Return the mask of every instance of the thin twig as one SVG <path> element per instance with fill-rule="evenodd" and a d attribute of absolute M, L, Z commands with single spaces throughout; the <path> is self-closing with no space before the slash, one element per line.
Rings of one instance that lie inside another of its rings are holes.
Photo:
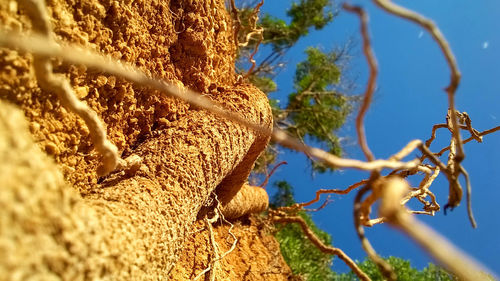
<path fill-rule="evenodd" d="M 237 243 L 238 239 L 236 237 L 232 232 L 234 225 L 226 220 L 221 209 L 221 204 L 216 194 L 213 193 L 215 199 L 217 203 L 215 210 L 214 216 L 211 218 L 205 217 L 204 221 L 209 232 L 209 238 L 211 242 L 214 253 L 214 258 L 207 267 L 194 278 L 194 280 L 197 280 L 208 272 L 210 272 L 209 279 L 211 281 L 215 280 L 216 273 L 215 272 L 218 268 L 219 262 L 223 259 L 236 248 Z M 216 242 L 213 230 L 212 224 L 220 219 L 230 225 L 228 232 L 234 240 L 229 250 L 225 252 L 221 255 L 219 254 L 220 250 Z"/>
<path fill-rule="evenodd" d="M 434 125 L 432 129 L 431 136 L 428 140 L 425 141 L 425 145 L 429 148 L 436 137 L 436 133 L 437 129 L 442 128 L 447 128 L 447 124 L 441 123 L 443 124 L 438 124 Z"/>
<path fill-rule="evenodd" d="M 404 162 L 385 160 L 376 160 L 368 162 L 364 162 L 358 160 L 341 158 L 320 149 L 308 146 L 295 139 L 290 137 L 282 130 L 274 128 L 273 139 L 277 142 L 286 147 L 299 151 L 304 152 L 305 154 L 319 159 L 333 168 L 353 168 L 361 170 L 372 171 L 379 170 L 384 168 L 395 169 L 409 169 L 417 167 L 421 162 L 417 159 L 408 162 Z"/>
<path fill-rule="evenodd" d="M 340 194 L 344 195 L 347 194 L 353 190 L 367 183 L 369 181 L 367 180 L 363 180 L 361 181 L 356 183 L 352 185 L 345 189 L 321 189 L 316 191 L 316 197 L 312 200 L 308 202 L 295 204 L 295 205 L 291 207 L 298 209 L 309 206 L 319 201 L 321 194 Z"/>
<path fill-rule="evenodd" d="M 357 265 L 355 262 L 340 249 L 325 245 L 314 233 L 309 227 L 302 217 L 296 216 L 272 216 L 272 221 L 279 223 L 297 223 L 301 228 L 303 232 L 307 237 L 321 252 L 329 254 L 338 256 L 341 260 L 345 262 L 348 267 L 362 280 L 367 281 L 371 280 Z"/>
<path fill-rule="evenodd" d="M 233 251 L 236 247 L 238 240 L 238 239 L 232 231 L 234 227 L 234 225 L 226 219 L 223 213 L 222 209 L 222 205 L 217 196 L 217 194 L 213 193 L 216 201 L 217 202 L 216 209 L 222 221 L 230 225 L 228 232 L 231 236 L 233 238 L 233 242 L 229 250 L 223 253 L 220 257 L 220 259 L 222 259 Z"/>
<path fill-rule="evenodd" d="M 241 21 L 239 17 L 239 11 L 236 6 L 235 1 L 236 0 L 230 0 L 231 10 L 232 15 L 233 13 L 233 21 L 234 19 L 233 26 L 234 30 L 233 37 L 234 43 L 237 51 L 239 47 L 239 40 L 238 35 L 239 37 L 239 31 L 241 27 Z"/>
<path fill-rule="evenodd" d="M 328 195 L 324 202 L 317 208 L 313 209 L 309 209 L 303 208 L 304 211 L 309 212 L 316 212 L 320 210 L 321 210 L 334 201 L 330 199 L 331 195 Z"/>
<path fill-rule="evenodd" d="M 477 224 L 475 219 L 473 215 L 471 199 L 471 189 L 472 191 L 469 175 L 465 169 L 462 165 L 459 165 L 460 172 L 463 174 L 466 180 L 467 200 L 467 208 L 469 219 L 473 228 L 477 228 Z"/>
<path fill-rule="evenodd" d="M 355 229 L 361 242 L 363 248 L 367 254 L 370 259 L 374 262 L 382 273 L 382 275 L 386 278 L 391 281 L 396 281 L 397 277 L 390 264 L 388 263 L 380 257 L 378 255 L 365 235 L 363 224 L 361 221 L 362 203 L 362 199 L 365 193 L 371 190 L 370 182 L 360 190 L 359 190 L 355 198 L 354 209 L 354 217 Z"/>
<path fill-rule="evenodd" d="M 500 126 L 498 126 L 493 128 L 477 133 L 479 134 L 477 135 L 481 137 L 492 133 L 493 133 L 500 130 Z M 449 146 L 442 149 L 437 153 L 435 155 L 439 157 L 443 155 L 443 153 L 449 150 L 450 150 L 450 146 Z M 465 144 L 475 139 L 476 138 L 472 136 L 463 141 L 463 144 Z"/>
<path fill-rule="evenodd" d="M 259 187 L 264 188 L 267 184 L 269 180 L 269 178 L 273 175 L 277 168 L 281 166 L 281 165 L 285 165 L 289 164 L 285 161 L 282 161 L 274 166 L 272 170 L 271 170 L 269 174 L 267 174 L 265 179 Z"/>
<path fill-rule="evenodd" d="M 246 38 L 246 42 L 237 44 L 240 46 L 247 46 L 254 35 L 258 35 L 258 39 L 253 51 L 249 57 L 248 60 L 252 65 L 245 76 L 247 78 L 252 74 L 256 66 L 256 62 L 254 58 L 259 49 L 261 43 L 264 38 L 263 35 L 264 29 L 261 27 L 257 27 L 259 17 L 260 9 L 264 3 L 264 0 L 261 0 L 256 6 L 253 10 L 249 18 L 249 24 L 252 30 L 252 31 L 247 34 Z"/>
<path fill-rule="evenodd" d="M 443 124 L 438 124 L 434 125 L 432 129 L 431 136 L 429 139 L 425 141 L 425 145 L 428 147 L 430 147 L 430 146 L 435 139 L 436 137 L 436 133 L 437 129 L 443 128 L 447 128 L 450 130 L 451 130 L 449 126 L 447 124 L 441 123 Z M 459 128 L 470 131 L 468 127 L 464 125 L 459 125 Z M 423 157 L 422 156 L 421 161 L 425 161 L 425 157 Z M 477 132 L 476 130 L 471 128 L 472 130 Z M 465 143 L 464 141 L 463 143 Z"/>
<path fill-rule="evenodd" d="M 209 279 L 210 281 L 214 281 L 215 279 L 215 272 L 214 272 L 218 267 L 218 262 L 220 259 L 219 249 L 216 241 L 215 238 L 212 225 L 209 218 L 205 217 L 204 221 L 209 232 L 209 239 L 215 256 L 213 260 L 209 262 L 209 265 L 193 279 L 194 281 L 198 280 L 202 276 L 209 272 Z"/>

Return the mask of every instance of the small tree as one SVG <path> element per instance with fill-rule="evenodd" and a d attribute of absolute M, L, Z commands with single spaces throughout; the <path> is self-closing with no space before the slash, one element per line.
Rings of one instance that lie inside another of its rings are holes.
<path fill-rule="evenodd" d="M 304 142 L 309 141 L 315 142 L 331 153 L 340 156 L 343 152 L 336 132 L 344 123 L 353 106 L 355 98 L 346 94 L 339 90 L 342 74 L 342 62 L 345 58 L 348 48 L 323 52 L 320 48 L 310 47 L 305 50 L 307 57 L 297 65 L 294 81 L 294 92 L 290 93 L 286 106 L 282 105 L 275 99 L 270 98 L 275 122 L 275 126 L 288 131 L 291 135 L 300 139 Z M 256 14 L 248 4 L 239 10 L 238 15 L 241 26 L 238 38 L 244 43 L 240 49 L 240 59 L 238 65 L 240 69 L 245 68 L 247 58 L 253 59 L 252 53 L 259 44 L 267 46 L 264 57 L 254 69 L 247 74 L 249 80 L 267 94 L 277 91 L 277 86 L 274 80 L 275 76 L 284 65 L 284 57 L 287 51 L 295 45 L 299 39 L 307 35 L 312 28 L 319 30 L 334 20 L 333 2 L 326 0 L 302 0 L 293 3 L 287 12 L 289 23 L 282 19 L 266 14 L 252 27 Z M 275 161 L 280 149 L 273 144 L 267 149 L 257 162 L 254 171 L 258 173 L 266 173 L 267 167 Z M 331 168 L 323 164 L 311 161 L 313 171 L 325 172 Z M 261 36 L 246 36 L 256 30 L 261 30 Z"/>

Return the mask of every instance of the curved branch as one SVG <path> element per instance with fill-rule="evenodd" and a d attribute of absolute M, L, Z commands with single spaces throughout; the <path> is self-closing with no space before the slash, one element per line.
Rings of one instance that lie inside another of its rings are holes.
<path fill-rule="evenodd" d="M 434 40 L 439 46 L 445 58 L 451 73 L 450 81 L 449 85 L 445 89 L 448 95 L 449 108 L 451 112 L 451 117 L 453 132 L 453 136 L 456 141 L 458 152 L 457 150 L 456 160 L 458 164 L 464 159 L 465 155 L 463 149 L 457 116 L 455 108 L 455 93 L 460 82 L 461 76 L 456 59 L 446 39 L 437 26 L 430 20 L 417 13 L 402 7 L 388 0 L 373 0 L 377 6 L 389 13 L 412 22 L 422 27 L 430 33 Z"/>
<path fill-rule="evenodd" d="M 376 59 L 371 46 L 370 38 L 368 28 L 368 17 L 361 7 L 354 6 L 344 3 L 343 8 L 348 11 L 357 14 L 361 21 L 361 32 L 363 39 L 363 50 L 370 69 L 369 80 L 364 95 L 363 101 L 359 112 L 356 118 L 356 126 L 358 137 L 358 142 L 362 149 L 368 161 L 374 161 L 374 156 L 368 146 L 365 133 L 364 122 L 364 118 L 368 109 L 369 108 L 376 85 L 376 81 L 378 73 L 378 67 Z"/>
<path fill-rule="evenodd" d="M 374 262 L 382 273 L 388 280 L 395 281 L 397 277 L 392 268 L 390 264 L 389 264 L 378 255 L 365 235 L 364 227 L 361 221 L 362 201 L 363 195 L 372 189 L 369 183 L 359 190 L 355 198 L 354 209 L 354 217 L 355 229 L 361 242 L 363 248 L 367 254 L 370 259 Z"/>
<path fill-rule="evenodd" d="M 295 223 L 299 224 L 302 230 L 307 237 L 321 252 L 329 254 L 338 256 L 361 280 L 366 281 L 372 280 L 359 268 L 355 262 L 340 249 L 325 245 L 314 233 L 309 227 L 302 217 L 296 216 L 289 217 L 287 216 L 273 216 L 272 218 L 273 222 L 282 223 Z"/>

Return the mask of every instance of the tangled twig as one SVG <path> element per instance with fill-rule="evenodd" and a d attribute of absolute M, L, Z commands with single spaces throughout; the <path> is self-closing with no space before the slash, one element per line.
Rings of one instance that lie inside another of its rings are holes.
<path fill-rule="evenodd" d="M 430 33 L 435 41 L 439 46 L 446 60 L 451 73 L 450 82 L 446 89 L 448 97 L 449 110 L 451 111 L 451 120 L 453 132 L 453 138 L 455 139 L 457 146 L 457 153 L 455 161 L 459 163 L 464 159 L 465 155 L 463 149 L 455 107 L 455 93 L 459 85 L 461 76 L 456 59 L 447 41 L 437 26 L 430 20 L 417 13 L 402 7 L 388 0 L 373 0 L 375 4 L 387 12 L 394 15 L 413 22 L 422 27 Z"/>
<path fill-rule="evenodd" d="M 430 145 L 435 138 L 436 130 L 440 128 L 448 128 L 450 132 L 453 132 L 450 121 L 452 113 L 448 112 L 447 117 L 447 124 L 442 124 L 434 125 L 432 130 L 431 137 L 426 141 L 426 145 L 419 147 L 423 154 L 421 158 L 422 161 L 427 158 L 441 169 L 447 177 L 450 182 L 448 203 L 445 205 L 444 212 L 449 208 L 453 209 L 455 207 L 459 205 L 462 197 L 462 188 L 459 182 L 458 175 L 463 174 L 466 180 L 467 190 L 467 208 L 469 219 L 474 229 L 478 226 L 474 218 L 471 205 L 471 186 L 468 174 L 463 166 L 459 163 L 455 161 L 456 149 L 456 140 L 452 137 L 449 148 L 450 152 L 448 156 L 448 162 L 446 166 L 441 162 L 437 156 L 428 149 L 428 145 Z M 482 142 L 482 137 L 479 132 L 472 127 L 470 117 L 465 113 L 455 112 L 460 118 L 461 125 L 461 128 L 467 130 L 471 133 L 471 138 Z"/>
<path fill-rule="evenodd" d="M 210 281 L 214 281 L 215 280 L 216 272 L 220 258 L 219 250 L 220 252 L 220 250 L 216 242 L 211 220 L 207 217 L 205 217 L 204 221 L 209 232 L 209 238 L 214 254 L 214 259 L 210 261 L 208 266 L 193 279 L 195 281 L 202 277 L 203 276 L 208 272 L 209 272 L 209 279 Z"/>
<path fill-rule="evenodd" d="M 401 200 L 401 205 L 405 205 L 411 198 L 416 198 L 420 200 L 424 200 L 424 198 L 428 195 L 431 197 L 432 203 L 424 202 L 420 202 L 424 203 L 424 211 L 438 211 L 440 208 L 439 204 L 436 202 L 436 198 L 434 194 L 430 192 L 429 188 L 435 179 L 436 179 L 440 172 L 440 168 L 435 166 L 433 174 L 426 174 L 425 178 L 421 182 L 418 189 L 410 192 Z"/>
<path fill-rule="evenodd" d="M 261 27 L 256 27 L 259 19 L 260 8 L 264 5 L 264 0 L 261 0 L 254 8 L 249 18 L 249 24 L 251 31 L 246 35 L 245 42 L 237 44 L 241 47 L 244 47 L 248 45 L 252 38 L 252 37 L 256 36 L 258 38 L 253 51 L 250 55 L 248 60 L 252 65 L 245 76 L 245 77 L 249 77 L 253 72 L 256 66 L 256 62 L 254 58 L 259 49 L 259 47 L 264 38 L 263 35 L 264 29 Z"/>
<path fill-rule="evenodd" d="M 484 280 L 486 273 L 483 269 L 444 238 L 436 232 L 416 219 L 405 211 L 404 207 L 399 203 L 409 187 L 407 182 L 399 178 L 394 177 L 387 180 L 381 190 L 381 197 L 382 199 L 379 210 L 380 215 L 384 217 L 388 223 L 402 231 L 413 239 L 437 260 L 448 270 L 461 280 L 466 280 L 470 281 L 477 280 Z"/>
<path fill-rule="evenodd" d="M 239 11 L 237 7 L 236 8 L 235 0 L 230 0 L 230 4 L 231 12 L 233 16 L 233 40 L 237 51 L 239 47 L 239 38 L 238 40 L 239 31 L 241 27 L 241 21 L 239 15 Z"/>
<path fill-rule="evenodd" d="M 457 177 L 462 173 L 466 177 L 467 185 L 467 201 L 469 218 L 473 227 L 477 227 L 472 212 L 470 196 L 471 191 L 469 178 L 465 170 L 460 163 L 464 158 L 463 148 L 459 129 L 468 130 L 474 139 L 481 141 L 480 133 L 472 127 L 470 117 L 465 113 L 461 113 L 455 110 L 454 97 L 460 78 L 460 74 L 453 54 L 442 34 L 432 22 L 413 12 L 400 7 L 386 0 L 374 0 L 374 2 L 388 12 L 421 25 L 432 34 L 435 40 L 439 45 L 449 65 L 452 74 L 450 84 L 446 90 L 448 94 L 449 104 L 447 123 L 435 125 L 432 130 L 431 138 L 423 144 L 421 140 L 414 140 L 388 160 L 399 161 L 418 148 L 425 154 L 419 159 L 423 162 L 427 156 L 436 167 L 429 167 L 420 164 L 410 169 L 397 169 L 390 174 L 394 174 L 399 170 L 398 174 L 408 176 L 422 170 L 426 175 L 419 187 L 408 193 L 394 204 L 402 206 L 412 198 L 416 198 L 424 204 L 424 211 L 405 211 L 408 213 L 433 215 L 435 211 L 440 208 L 434 195 L 430 192 L 429 187 L 441 170 L 446 175 L 450 184 L 448 204 L 444 208 L 459 206 L 463 192 Z M 381 196 L 381 190 L 390 177 L 384 177 L 376 170 L 372 170 L 370 179 L 364 187 L 357 193 L 354 210 L 354 216 L 357 233 L 365 250 L 387 279 L 394 281 L 396 277 L 389 264 L 379 257 L 365 236 L 363 226 L 369 226 L 387 221 L 385 215 L 375 219 L 369 219 L 371 207 Z M 344 4 L 344 9 L 357 14 L 361 21 L 361 32 L 364 44 L 363 49 L 370 68 L 370 75 L 362 106 L 356 120 L 356 125 L 360 147 L 368 160 L 373 159 L 373 155 L 366 144 L 366 140 L 363 123 L 363 117 L 368 108 L 375 85 L 377 70 L 376 60 L 371 49 L 367 28 L 367 17 L 362 8 Z M 452 135 L 447 165 L 443 164 L 428 148 L 435 138 L 435 133 L 438 128 L 448 128 Z M 428 194 L 431 198 L 432 203 L 424 200 Z M 429 174 L 431 170 L 435 170 L 433 174 Z M 365 199 L 362 197 L 369 192 Z"/>
<path fill-rule="evenodd" d="M 221 204 L 217 197 L 217 196 L 214 192 L 213 194 L 216 202 L 216 206 L 214 210 L 214 214 L 212 218 L 208 218 L 208 214 L 204 219 L 207 228 L 209 232 L 209 238 L 214 254 L 214 259 L 212 259 L 207 267 L 196 276 L 193 280 L 198 280 L 202 276 L 209 272 L 209 280 L 211 281 L 215 280 L 216 272 L 219 267 L 219 262 L 223 259 L 235 249 L 237 244 L 238 240 L 232 231 L 234 225 L 226 219 L 221 208 Z M 220 250 L 217 244 L 213 230 L 212 224 L 216 223 L 219 219 L 220 220 L 230 225 L 228 232 L 233 239 L 230 249 L 220 255 Z"/>

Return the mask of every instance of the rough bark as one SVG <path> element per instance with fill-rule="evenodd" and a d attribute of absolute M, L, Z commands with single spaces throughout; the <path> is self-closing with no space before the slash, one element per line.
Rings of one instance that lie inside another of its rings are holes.
<path fill-rule="evenodd" d="M 107 125 L 108 136 L 117 146 L 123 157 L 134 154 L 143 158 L 142 167 L 134 174 L 113 174 L 106 178 L 99 178 L 95 172 L 100 160 L 94 151 L 86 126 L 77 116 L 62 107 L 54 94 L 40 90 L 32 70 L 32 57 L 0 48 L 0 166 L 1 179 L 6 180 L 0 191 L 0 276 L 21 280 L 29 277 L 42 280 L 77 280 L 102 278 L 110 280 L 165 279 L 177 260 L 185 239 L 192 233 L 193 224 L 200 209 L 208 204 L 213 191 L 225 205 L 237 194 L 247 177 L 255 160 L 268 142 L 269 138 L 180 101 L 162 97 L 150 90 L 136 87 L 119 78 L 88 72 L 83 66 L 68 66 L 55 60 L 54 69 L 68 78 L 81 99 L 93 109 Z M 55 1 L 47 2 L 57 40 L 76 43 L 137 65 L 147 72 L 180 86 L 194 89 L 254 122 L 271 127 L 272 117 L 266 96 L 254 87 L 237 81 L 234 71 L 235 52 L 230 20 L 222 1 Z M 29 32 L 31 23 L 14 1 L 1 1 L 0 6 L 0 24 L 4 27 Z M 22 109 L 23 115 L 6 101 Z"/>

